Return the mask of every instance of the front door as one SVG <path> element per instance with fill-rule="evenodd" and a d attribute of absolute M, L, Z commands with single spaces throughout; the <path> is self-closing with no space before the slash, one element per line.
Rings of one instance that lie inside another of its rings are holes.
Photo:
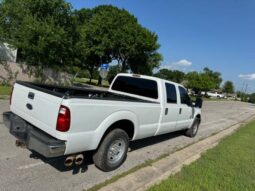
<path fill-rule="evenodd" d="M 176 130 L 176 126 L 178 118 L 178 114 L 179 108 L 177 103 L 177 99 L 176 86 L 173 84 L 169 83 L 165 83 L 165 94 L 166 100 L 163 101 L 167 102 L 165 104 L 164 111 L 161 122 L 160 127 L 157 133 L 158 134 L 162 134 L 172 132 Z"/>
<path fill-rule="evenodd" d="M 192 113 L 191 100 L 185 88 L 178 86 L 179 91 L 180 95 L 179 116 L 178 114 L 177 130 L 184 129 L 185 129 L 189 127 L 193 120 L 192 117 Z"/>

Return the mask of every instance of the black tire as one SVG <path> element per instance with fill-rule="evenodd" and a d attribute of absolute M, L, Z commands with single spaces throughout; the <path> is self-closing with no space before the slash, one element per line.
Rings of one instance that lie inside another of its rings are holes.
<path fill-rule="evenodd" d="M 124 130 L 120 129 L 114 129 L 106 135 L 96 152 L 95 152 L 93 156 L 93 160 L 96 166 L 100 169 L 107 172 L 107 171 L 111 171 L 117 169 L 125 160 L 127 156 L 127 153 L 129 145 L 129 138 L 127 134 Z"/>
<path fill-rule="evenodd" d="M 193 137 L 195 137 L 198 131 L 200 123 L 200 120 L 197 118 L 195 118 L 193 123 L 191 127 L 192 128 L 190 128 L 185 131 L 185 135 L 192 138 Z"/>

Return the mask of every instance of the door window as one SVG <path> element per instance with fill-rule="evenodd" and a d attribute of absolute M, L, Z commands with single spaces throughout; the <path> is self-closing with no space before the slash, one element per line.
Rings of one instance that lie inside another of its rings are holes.
<path fill-rule="evenodd" d="M 187 104 L 189 107 L 191 104 L 191 100 L 185 88 L 179 86 L 179 90 L 180 94 L 181 104 Z"/>
<path fill-rule="evenodd" d="M 176 89 L 175 85 L 167 83 L 165 85 L 166 89 L 167 99 L 167 103 L 177 103 Z"/>

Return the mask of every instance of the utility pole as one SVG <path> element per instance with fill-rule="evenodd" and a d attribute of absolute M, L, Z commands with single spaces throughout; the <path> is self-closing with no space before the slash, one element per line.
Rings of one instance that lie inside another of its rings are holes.
<path fill-rule="evenodd" d="M 244 100 L 248 102 L 248 96 L 246 96 L 247 88 L 248 88 L 248 84 L 246 84 L 245 91 L 245 96 L 246 100 Z"/>
<path fill-rule="evenodd" d="M 245 84 L 245 83 L 244 81 L 242 87 L 241 92 L 243 92 Z"/>
<path fill-rule="evenodd" d="M 242 102 L 244 99 L 244 95 L 243 91 L 244 89 L 245 83 L 244 81 L 240 92 L 241 93 L 240 96 Z"/>
<path fill-rule="evenodd" d="M 245 89 L 244 93 L 245 91 L 245 95 L 246 94 L 248 86 L 248 84 L 246 84 Z"/>

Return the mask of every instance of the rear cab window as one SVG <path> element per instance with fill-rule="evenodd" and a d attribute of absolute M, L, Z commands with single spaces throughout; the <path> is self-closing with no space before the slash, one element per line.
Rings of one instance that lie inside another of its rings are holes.
<path fill-rule="evenodd" d="M 158 99 L 158 86 L 156 81 L 154 80 L 141 78 L 137 77 L 123 76 L 118 76 L 114 82 L 111 88 L 113 90 L 135 95 L 142 96 L 147 98 Z"/>

